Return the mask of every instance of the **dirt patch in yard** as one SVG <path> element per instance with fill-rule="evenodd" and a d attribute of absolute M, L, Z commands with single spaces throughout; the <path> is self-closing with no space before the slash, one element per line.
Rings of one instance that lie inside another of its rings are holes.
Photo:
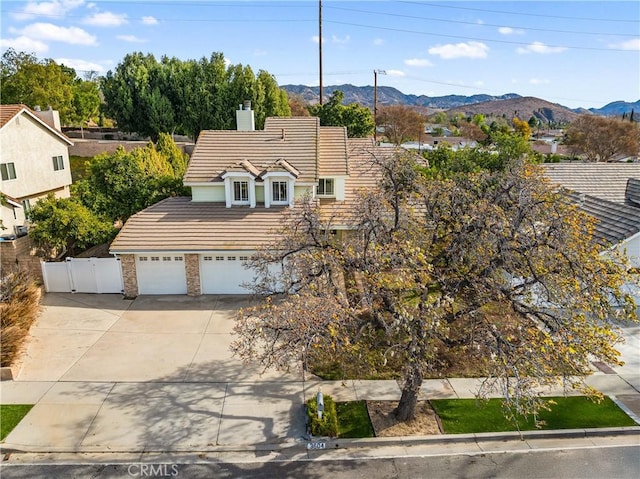
<path fill-rule="evenodd" d="M 394 401 L 366 401 L 367 408 L 376 437 L 419 436 L 442 434 L 436 413 L 431 407 L 428 401 L 419 401 L 416 408 L 416 415 L 413 420 L 406 422 L 399 422 L 394 416 L 393 411 L 398 403 Z"/>

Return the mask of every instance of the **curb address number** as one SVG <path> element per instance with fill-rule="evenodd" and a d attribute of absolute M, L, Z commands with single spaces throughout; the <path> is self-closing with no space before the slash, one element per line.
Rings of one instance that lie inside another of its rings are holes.
<path fill-rule="evenodd" d="M 310 450 L 326 449 L 326 442 L 311 442 L 307 443 L 307 449 Z"/>

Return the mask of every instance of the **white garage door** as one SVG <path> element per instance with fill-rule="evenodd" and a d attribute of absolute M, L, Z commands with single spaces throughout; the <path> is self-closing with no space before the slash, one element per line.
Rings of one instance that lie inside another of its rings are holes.
<path fill-rule="evenodd" d="M 185 266 L 184 255 L 172 254 L 165 253 L 165 254 L 136 255 L 136 266 L 139 294 L 186 294 L 187 290 Z"/>
<path fill-rule="evenodd" d="M 253 279 L 253 272 L 244 268 L 243 264 L 249 257 L 250 253 L 217 253 L 200 255 L 200 270 L 201 288 L 203 294 L 247 294 L 251 292 L 240 285 L 243 283 L 250 283 Z"/>

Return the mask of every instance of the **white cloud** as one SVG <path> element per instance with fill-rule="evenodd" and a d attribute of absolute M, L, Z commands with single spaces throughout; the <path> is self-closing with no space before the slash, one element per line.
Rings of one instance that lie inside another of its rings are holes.
<path fill-rule="evenodd" d="M 428 53 L 439 56 L 443 59 L 468 58 L 477 59 L 482 58 L 486 58 L 489 47 L 483 43 L 475 41 L 470 41 L 470 42 L 454 44 L 437 45 L 429 49 Z"/>
<path fill-rule="evenodd" d="M 511 27 L 500 27 L 499 29 L 498 27 L 498 32 L 503 35 L 512 35 L 517 34 L 521 35 L 525 33 L 524 30 L 520 29 L 515 29 Z"/>
<path fill-rule="evenodd" d="M 117 35 L 116 38 L 123 41 L 133 43 L 144 43 L 148 41 L 146 39 L 142 39 L 133 35 Z"/>
<path fill-rule="evenodd" d="M 64 43 L 82 45 L 97 45 L 96 37 L 82 29 L 77 27 L 62 27 L 49 23 L 44 23 L 38 22 L 26 26 L 19 32 L 25 36 L 35 40 L 55 41 Z"/>
<path fill-rule="evenodd" d="M 332 43 L 337 44 L 347 44 L 350 40 L 350 35 L 346 35 L 346 36 L 341 38 L 335 35 L 332 35 Z"/>
<path fill-rule="evenodd" d="M 475 84 L 473 85 L 478 86 L 484 86 L 484 81 L 479 80 L 473 83 Z"/>
<path fill-rule="evenodd" d="M 262 49 L 255 49 L 253 52 L 254 56 L 264 56 L 268 54 L 268 53 L 266 50 Z"/>
<path fill-rule="evenodd" d="M 94 26 L 103 27 L 116 27 L 128 23 L 126 14 L 118 14 L 111 12 L 98 12 L 89 17 L 86 17 L 83 21 L 83 23 Z"/>
<path fill-rule="evenodd" d="M 4 49 L 11 48 L 17 51 L 22 51 L 30 53 L 35 53 L 39 54 L 44 53 L 48 51 L 48 45 L 43 42 L 36 40 L 30 38 L 25 36 L 18 36 L 20 37 L 9 39 L 0 39 L 0 47 Z"/>
<path fill-rule="evenodd" d="M 19 12 L 12 15 L 15 18 L 19 20 L 25 20 L 32 19 L 38 16 L 59 16 L 64 14 L 71 10 L 80 6 L 84 3 L 84 0 L 53 0 L 55 1 L 41 2 L 35 2 L 31 1 Z"/>
<path fill-rule="evenodd" d="M 636 38 L 638 39 L 632 39 L 616 44 L 612 44 L 608 47 L 612 48 L 624 50 L 631 50 L 631 51 L 635 50 L 640 51 L 640 38 Z"/>
<path fill-rule="evenodd" d="M 311 37 L 311 41 L 314 43 L 318 44 L 319 42 L 319 36 L 317 35 L 315 35 Z M 325 40 L 323 37 L 323 42 L 324 44 Z"/>
<path fill-rule="evenodd" d="M 556 47 L 548 46 L 541 42 L 536 41 L 525 47 L 520 47 L 516 49 L 516 52 L 520 54 L 527 54 L 531 53 L 544 54 L 560 53 L 565 51 L 567 47 Z"/>
<path fill-rule="evenodd" d="M 432 62 L 430 60 L 426 59 L 416 58 L 411 58 L 413 59 L 408 59 L 404 60 L 404 63 L 409 66 L 420 67 L 429 67 L 434 66 Z"/>
<path fill-rule="evenodd" d="M 154 25 L 158 24 L 158 20 L 155 17 L 151 16 L 143 16 L 141 20 L 143 24 L 148 25 Z"/>
<path fill-rule="evenodd" d="M 405 73 L 403 71 L 399 70 L 386 70 L 386 74 L 390 76 L 403 77 L 405 76 Z"/>
<path fill-rule="evenodd" d="M 531 78 L 529 81 L 529 83 L 535 85 L 548 84 L 551 82 L 547 79 Z"/>
<path fill-rule="evenodd" d="M 56 58 L 55 62 L 59 64 L 63 64 L 74 69 L 78 72 L 79 71 L 94 71 L 102 74 L 105 70 L 104 66 L 96 63 L 80 59 Z"/>
<path fill-rule="evenodd" d="M 385 42 L 384 40 L 380 38 L 375 38 L 372 43 L 376 46 L 380 46 L 384 44 Z"/>

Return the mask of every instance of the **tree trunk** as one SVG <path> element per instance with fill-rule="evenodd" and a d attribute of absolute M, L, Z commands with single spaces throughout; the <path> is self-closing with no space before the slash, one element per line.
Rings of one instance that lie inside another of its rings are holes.
<path fill-rule="evenodd" d="M 423 381 L 422 375 L 419 367 L 413 366 L 406 374 L 406 378 L 401 397 L 397 407 L 394 411 L 395 417 L 400 421 L 408 421 L 414 419 L 417 404 L 419 391 Z"/>

